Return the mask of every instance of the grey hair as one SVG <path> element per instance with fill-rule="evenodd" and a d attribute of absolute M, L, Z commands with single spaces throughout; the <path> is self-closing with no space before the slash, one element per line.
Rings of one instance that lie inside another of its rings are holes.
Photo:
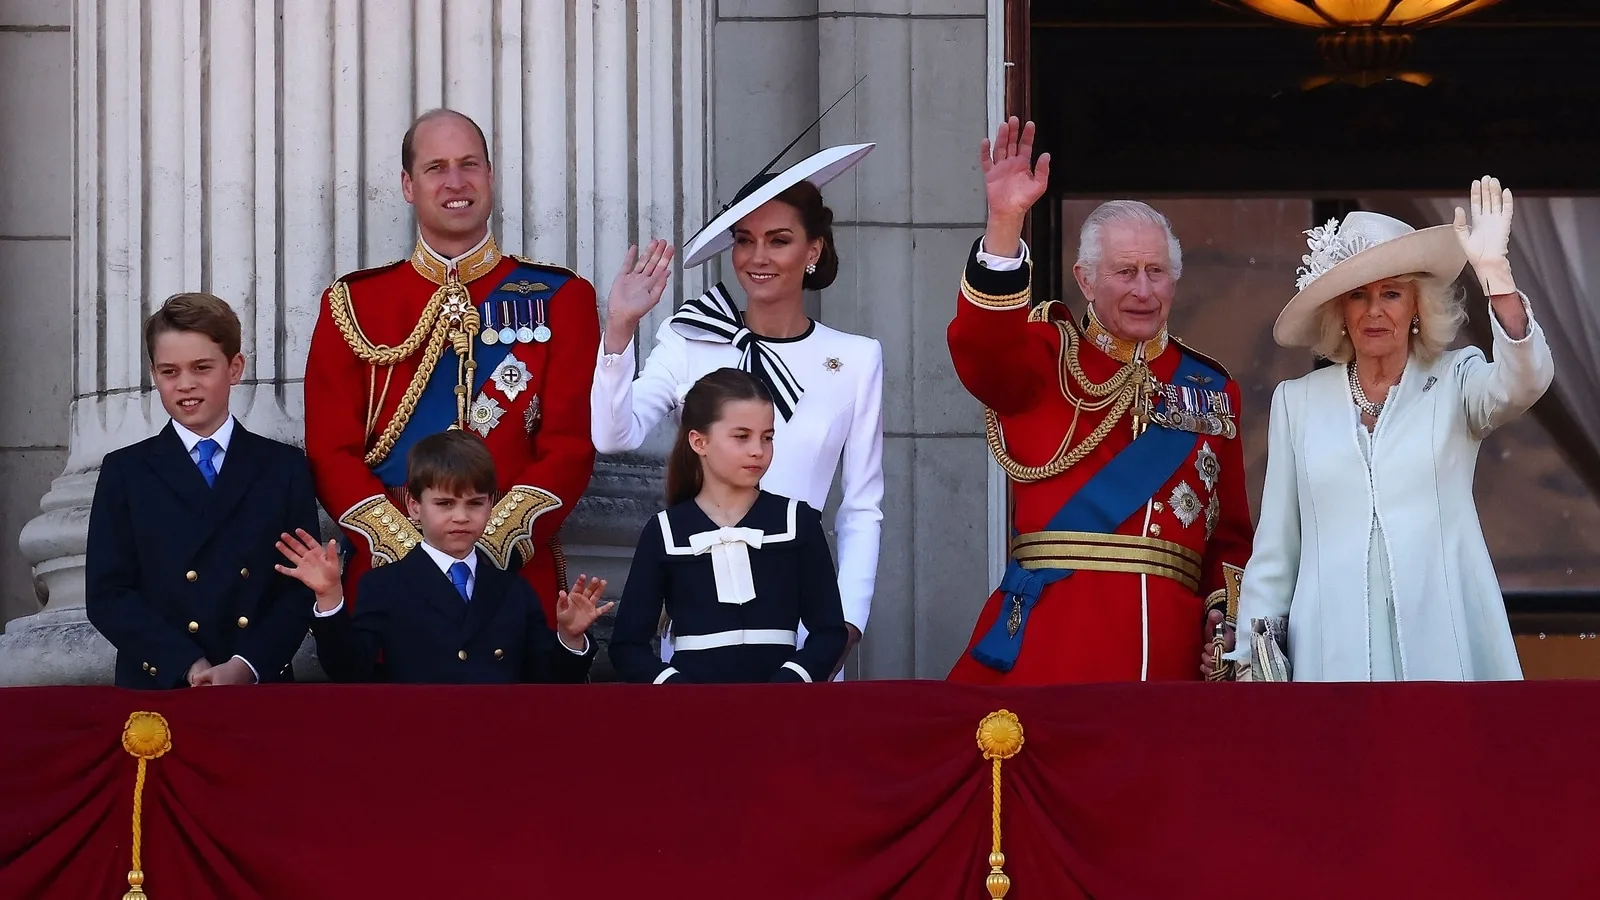
<path fill-rule="evenodd" d="M 1174 281 L 1182 276 L 1182 257 L 1181 246 L 1165 216 L 1148 204 L 1133 200 L 1112 200 L 1101 204 L 1093 210 L 1085 220 L 1081 228 L 1076 265 L 1083 267 L 1092 281 L 1097 278 L 1102 255 L 1102 239 L 1104 227 L 1112 223 L 1144 224 L 1161 228 L 1166 236 L 1170 270 Z"/>
<path fill-rule="evenodd" d="M 1454 340 L 1467 318 L 1464 303 L 1464 292 L 1455 283 L 1424 274 L 1408 274 L 1386 279 L 1415 285 L 1419 334 L 1409 335 L 1410 348 L 1424 364 L 1437 359 Z M 1312 349 L 1315 354 L 1336 363 L 1349 363 L 1354 357 L 1354 346 L 1346 330 L 1342 300 L 1346 292 L 1324 304 L 1319 312 L 1319 338 Z"/>

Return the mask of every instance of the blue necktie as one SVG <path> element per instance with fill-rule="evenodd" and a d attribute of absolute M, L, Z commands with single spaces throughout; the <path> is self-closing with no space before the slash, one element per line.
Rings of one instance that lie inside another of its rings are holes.
<path fill-rule="evenodd" d="M 219 444 L 214 440 L 207 438 L 199 442 L 195 447 L 198 454 L 198 467 L 208 486 L 213 486 L 216 479 L 217 473 L 212 461 L 214 455 L 220 448 Z"/>
<path fill-rule="evenodd" d="M 464 562 L 459 561 L 452 564 L 449 569 L 449 576 L 451 581 L 464 601 L 470 601 L 468 590 L 468 584 L 471 573 L 468 565 Z"/>

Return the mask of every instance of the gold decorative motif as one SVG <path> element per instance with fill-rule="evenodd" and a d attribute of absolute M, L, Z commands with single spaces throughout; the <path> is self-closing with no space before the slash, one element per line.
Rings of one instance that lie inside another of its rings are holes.
<path fill-rule="evenodd" d="M 340 517 L 339 524 L 361 533 L 369 542 L 372 566 L 376 567 L 399 560 L 421 541 L 421 536 L 414 525 L 383 495 L 375 495 L 358 503 Z"/>
<path fill-rule="evenodd" d="M 502 259 L 502 255 L 492 234 L 488 234 L 481 247 L 456 263 L 456 276 L 463 284 L 469 284 L 493 270 Z M 449 264 L 432 252 L 419 237 L 411 258 L 411 264 L 417 272 L 435 284 L 444 285 L 449 279 Z"/>
<path fill-rule="evenodd" d="M 1226 650 L 1225 640 L 1226 628 L 1230 625 L 1236 625 L 1239 599 L 1242 587 L 1243 568 L 1227 563 L 1222 563 L 1224 587 L 1211 593 L 1206 602 L 1206 615 L 1208 619 L 1212 610 L 1223 612 L 1223 621 L 1214 630 L 1211 642 L 1212 667 L 1207 676 L 1207 681 L 1219 681 L 1236 680 L 1239 672 L 1232 661 L 1221 659 Z"/>
<path fill-rule="evenodd" d="M 1028 305 L 1031 297 L 1031 263 L 1026 263 L 1029 270 L 1029 284 L 1019 291 L 1009 294 L 1000 295 L 983 292 L 973 287 L 963 274 L 960 286 L 961 293 L 967 300 L 982 308 L 994 310 L 1006 310 L 1017 309 Z"/>
<path fill-rule="evenodd" d="M 516 293 L 524 296 L 550 290 L 549 286 L 541 282 L 532 282 L 525 280 L 520 280 L 515 282 L 508 282 L 500 286 L 497 290 Z"/>
<path fill-rule="evenodd" d="M 1199 589 L 1202 571 L 1202 560 L 1199 554 L 1185 545 L 1140 535 L 1103 534 L 1088 532 L 1047 531 L 1019 534 L 1011 540 L 1010 554 L 1023 569 L 1032 570 L 1050 568 L 1152 575 L 1172 579 L 1192 591 Z"/>
<path fill-rule="evenodd" d="M 1205 538 L 1209 541 L 1212 537 L 1220 521 L 1220 502 L 1216 493 L 1212 493 L 1205 509 Z"/>
<path fill-rule="evenodd" d="M 1155 338 L 1140 342 L 1119 338 L 1108 331 L 1100 324 L 1091 303 L 1087 311 L 1087 323 L 1084 329 L 1085 336 L 1099 349 L 1107 355 L 1123 363 L 1130 363 L 1140 359 L 1147 361 L 1155 358 L 1165 351 L 1168 343 L 1168 333 L 1164 325 Z"/>
<path fill-rule="evenodd" d="M 164 717 L 154 712 L 138 711 L 131 714 L 125 724 L 121 740 L 123 749 L 138 760 L 132 807 L 131 869 L 127 877 L 129 889 L 123 896 L 123 900 L 146 900 L 147 896 L 143 889 L 145 877 L 142 867 L 142 795 L 146 779 L 148 762 L 166 754 L 172 747 L 170 726 Z"/>
<path fill-rule="evenodd" d="M 486 526 L 484 535 L 477 543 L 499 569 L 509 568 L 513 552 L 520 551 L 525 563 L 534 557 L 532 537 L 533 524 L 539 516 L 563 506 L 561 499 L 554 494 L 537 487 L 526 485 L 515 485 L 495 506 L 491 514 L 493 519 L 503 524 Z"/>
<path fill-rule="evenodd" d="M 992 900 L 1006 897 L 1011 885 L 1010 879 L 1004 872 L 1005 857 L 1002 851 L 1002 763 L 1019 753 L 1024 743 L 1024 732 L 1016 715 L 1002 708 L 985 716 L 980 722 L 977 732 L 977 742 L 985 760 L 991 760 L 992 815 L 991 819 L 992 845 L 989 857 L 990 871 L 986 879 L 986 888 Z"/>

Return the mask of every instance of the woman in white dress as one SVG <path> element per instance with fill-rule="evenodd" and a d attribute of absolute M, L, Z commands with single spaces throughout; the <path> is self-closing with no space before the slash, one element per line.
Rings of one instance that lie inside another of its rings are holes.
<path fill-rule="evenodd" d="M 1529 409 L 1554 377 L 1550 351 L 1526 297 L 1515 288 L 1507 258 L 1513 196 L 1488 176 L 1471 185 L 1471 220 L 1458 208 L 1455 224 L 1417 230 L 1391 217 L 1360 211 L 1311 231 L 1298 291 L 1275 324 L 1274 337 L 1282 346 L 1307 347 L 1338 364 L 1278 385 L 1271 408 L 1267 471 L 1254 549 L 1243 578 L 1237 619 L 1244 637 L 1227 657 L 1241 663 L 1277 655 L 1251 625 L 1286 622 L 1288 667 L 1295 681 L 1519 680 L 1520 665 L 1472 495 L 1474 466 L 1484 436 Z M 1447 351 L 1466 315 L 1454 280 L 1469 261 L 1489 301 L 1493 361 L 1476 346 Z"/>
<path fill-rule="evenodd" d="M 824 509 L 837 474 L 843 495 L 834 519 L 839 589 L 849 633 L 846 657 L 866 628 L 876 576 L 882 513 L 882 350 L 877 340 L 833 329 L 806 316 L 802 291 L 827 288 L 840 266 L 832 234 L 832 212 L 823 204 L 819 186 L 869 153 L 872 143 L 828 148 L 777 175 L 759 175 L 686 246 L 685 268 L 698 265 L 731 247 L 731 264 L 747 298 L 747 309 L 739 311 L 720 284 L 680 308 L 657 332 L 655 345 L 636 379 L 633 338 L 639 322 L 658 301 L 670 270 L 671 247 L 656 240 L 642 254 L 631 251 L 611 290 L 591 400 L 593 444 L 601 454 L 636 450 L 668 412 L 677 417 L 684 393 L 703 375 L 728 366 L 750 372 L 768 388 L 777 410 L 772 464 L 761 482 L 762 489 Z M 663 638 L 663 660 L 670 652 Z"/>

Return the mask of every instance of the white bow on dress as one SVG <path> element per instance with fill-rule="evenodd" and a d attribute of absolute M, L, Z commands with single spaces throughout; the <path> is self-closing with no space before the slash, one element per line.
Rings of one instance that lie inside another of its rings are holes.
<path fill-rule="evenodd" d="M 690 544 L 696 556 L 711 552 L 718 602 L 739 605 L 754 599 L 756 595 L 748 552 L 750 548 L 761 549 L 764 531 L 750 528 L 723 527 L 716 530 L 698 533 L 690 536 Z"/>

